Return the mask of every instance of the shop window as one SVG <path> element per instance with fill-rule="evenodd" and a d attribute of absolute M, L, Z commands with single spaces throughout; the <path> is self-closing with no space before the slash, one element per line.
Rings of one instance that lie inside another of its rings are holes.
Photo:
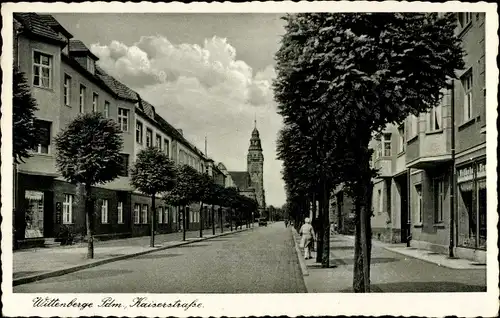
<path fill-rule="evenodd" d="M 486 204 L 487 200 L 486 193 L 486 179 L 479 181 L 478 186 L 479 185 L 477 199 L 478 197 L 478 216 L 479 220 L 478 221 L 479 225 L 478 242 L 478 248 L 482 249 L 486 249 L 487 227 L 487 213 Z"/>
<path fill-rule="evenodd" d="M 149 206 L 147 205 L 143 205 L 142 210 L 142 216 L 141 218 L 142 224 L 147 224 L 148 222 L 148 212 Z"/>
<path fill-rule="evenodd" d="M 101 211 L 101 222 L 102 224 L 106 224 L 109 222 L 108 217 L 108 207 L 109 201 L 105 199 L 106 200 L 102 200 Z"/>
<path fill-rule="evenodd" d="M 44 213 L 44 196 L 43 192 L 35 191 L 31 191 L 27 190 L 25 193 L 25 199 L 27 202 L 27 206 L 25 214 L 26 227 L 25 230 L 25 238 L 32 238 L 43 237 Z"/>
<path fill-rule="evenodd" d="M 49 154 L 50 150 L 51 138 L 51 122 L 40 120 L 35 120 L 34 123 L 35 131 L 37 131 L 38 143 L 33 150 L 37 153 L 44 154 Z"/>
<path fill-rule="evenodd" d="M 72 224 L 73 214 L 73 206 L 74 196 L 70 194 L 65 194 L 64 196 L 63 209 L 63 224 Z"/>
<path fill-rule="evenodd" d="M 140 216 L 141 208 L 140 204 L 135 204 L 134 209 L 134 224 L 140 224 Z"/>
<path fill-rule="evenodd" d="M 117 223 L 119 224 L 123 224 L 123 202 L 119 201 L 121 202 L 118 202 L 117 211 Z"/>

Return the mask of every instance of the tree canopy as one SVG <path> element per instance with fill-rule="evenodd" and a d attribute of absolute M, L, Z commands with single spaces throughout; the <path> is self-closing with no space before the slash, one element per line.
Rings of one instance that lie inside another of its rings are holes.
<path fill-rule="evenodd" d="M 35 147 L 38 141 L 37 134 L 34 124 L 35 118 L 35 113 L 38 109 L 36 101 L 32 96 L 30 88 L 23 73 L 21 72 L 15 67 L 13 70 L 13 132 L 13 158 L 15 163 L 22 163 L 27 158 L 31 156 L 29 151 Z"/>
<path fill-rule="evenodd" d="M 100 184 L 111 181 L 117 177 L 122 168 L 122 159 L 120 154 L 123 142 L 120 129 L 116 123 L 111 119 L 104 118 L 102 114 L 98 112 L 93 112 L 80 115 L 71 122 L 55 137 L 56 145 L 56 164 L 63 177 L 71 182 L 76 183 Z"/>
<path fill-rule="evenodd" d="M 170 160 L 166 154 L 155 147 L 149 147 L 139 152 L 135 163 L 131 170 L 131 184 L 140 191 L 148 195 L 152 195 L 165 192 L 170 190 L 175 186 L 176 180 L 176 174 L 174 162 Z"/>

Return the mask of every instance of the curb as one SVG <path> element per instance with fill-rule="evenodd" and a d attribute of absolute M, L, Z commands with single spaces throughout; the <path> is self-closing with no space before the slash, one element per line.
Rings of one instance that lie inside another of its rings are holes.
<path fill-rule="evenodd" d="M 73 266 L 40 274 L 13 279 L 12 285 L 16 286 L 30 283 L 53 277 L 61 276 L 67 274 L 109 263 L 127 259 L 143 255 L 168 249 L 182 246 L 219 237 L 250 230 L 253 228 L 243 229 L 218 234 L 210 237 L 196 238 L 191 240 L 173 244 L 168 246 L 163 246 L 155 249 L 139 252 L 108 258 L 85 264 Z"/>
<path fill-rule="evenodd" d="M 300 249 L 296 238 L 294 233 L 296 229 L 292 228 L 291 233 L 292 237 L 294 241 L 295 248 L 297 255 L 298 260 L 300 265 L 301 271 L 303 276 L 309 276 L 309 273 L 307 269 L 307 265 L 305 264 L 305 260 L 301 257 L 302 253 L 301 254 Z"/>

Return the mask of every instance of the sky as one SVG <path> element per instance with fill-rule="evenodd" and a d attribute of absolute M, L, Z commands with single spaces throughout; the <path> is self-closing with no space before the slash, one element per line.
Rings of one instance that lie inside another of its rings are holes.
<path fill-rule="evenodd" d="M 246 171 L 246 158 L 255 119 L 261 138 L 264 157 L 264 186 L 267 205 L 281 206 L 285 201 L 284 183 L 281 178 L 282 163 L 276 159 L 276 144 L 277 134 L 282 125 L 281 117 L 277 114 L 271 86 L 274 76 L 274 54 L 278 50 L 284 29 L 284 21 L 279 18 L 284 14 L 223 13 L 219 14 L 208 13 L 156 14 L 116 14 L 54 13 L 54 17 L 77 39 L 83 41 L 99 59 L 98 65 L 115 77 L 139 93 L 141 97 L 155 106 L 156 111 L 177 128 L 182 129 L 185 137 L 200 149 L 204 151 L 206 135 L 208 155 L 217 162 L 223 162 L 229 171 Z"/>

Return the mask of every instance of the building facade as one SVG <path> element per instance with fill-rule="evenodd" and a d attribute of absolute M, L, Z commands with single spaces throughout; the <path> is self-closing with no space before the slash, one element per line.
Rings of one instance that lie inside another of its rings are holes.
<path fill-rule="evenodd" d="M 458 24 L 456 32 L 461 39 L 465 55 L 465 69 L 460 72 L 458 80 L 453 81 L 453 89 L 443 91 L 443 98 L 440 105 L 423 114 L 409 116 L 401 126 L 388 125 L 383 133 L 374 138 L 371 145 L 374 150 L 373 166 L 379 170 L 379 177 L 374 180 L 373 199 L 374 216 L 372 222 L 374 237 L 391 242 L 408 242 L 412 246 L 442 253 L 448 253 L 451 247 L 456 256 L 484 262 L 486 255 L 486 129 L 484 13 L 457 13 Z"/>
<path fill-rule="evenodd" d="M 157 147 L 163 151 L 178 165 L 188 164 L 200 172 L 214 174 L 206 168 L 212 161 L 186 139 L 180 131 L 172 126 L 157 113 L 154 107 L 135 92 L 97 66 L 98 59 L 81 41 L 73 39 L 72 35 L 51 16 L 32 13 L 14 13 L 14 62 L 24 74 L 38 105 L 35 124 L 40 134 L 39 142 L 26 162 L 15 167 L 15 203 L 14 227 L 15 239 L 22 244 L 56 238 L 65 233 L 71 232 L 83 238 L 85 234 L 85 214 L 83 202 L 83 189 L 67 182 L 61 177 L 56 168 L 54 138 L 67 124 L 81 113 L 100 112 L 117 122 L 122 132 L 123 147 L 121 152 L 123 167 L 118 178 L 111 182 L 94 187 L 93 192 L 95 196 L 94 216 L 95 234 L 98 239 L 147 235 L 151 232 L 150 216 L 151 198 L 135 190 L 130 184 L 129 171 L 135 160 L 139 151 L 147 147 Z M 183 222 L 179 208 L 167 206 L 158 195 L 156 202 L 156 218 L 155 229 L 159 234 L 181 230 Z M 194 204 L 186 208 L 186 229 L 196 229 L 200 227 L 200 204 Z"/>

